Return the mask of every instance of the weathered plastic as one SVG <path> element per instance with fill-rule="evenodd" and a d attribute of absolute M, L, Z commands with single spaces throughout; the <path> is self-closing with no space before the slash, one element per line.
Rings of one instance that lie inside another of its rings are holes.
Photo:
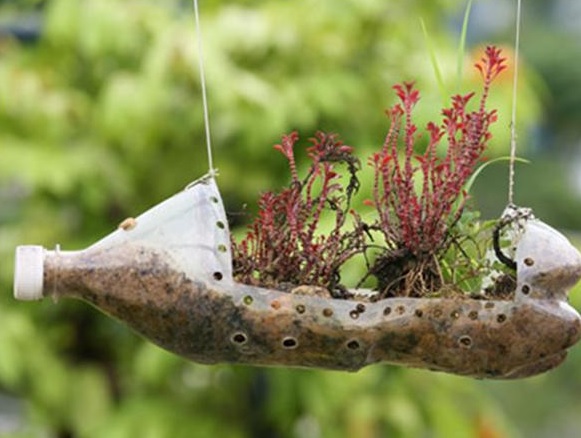
<path fill-rule="evenodd" d="M 527 220 L 516 248 L 517 290 L 513 300 L 493 300 L 462 298 L 388 298 L 376 302 L 326 298 L 307 285 L 290 293 L 238 284 L 232 278 L 228 225 L 214 178 L 206 177 L 135 219 L 126 220 L 119 230 L 85 250 L 72 252 L 44 250 L 40 247 L 18 247 L 14 295 L 20 299 L 38 299 L 51 296 L 82 299 L 123 322 L 161 347 L 197 362 L 210 364 L 222 362 L 322 368 L 354 371 L 373 363 L 388 363 L 441 371 L 480 378 L 520 378 L 542 373 L 560 364 L 581 335 L 581 318 L 566 300 L 567 291 L 581 278 L 581 256 L 564 236 L 538 220 Z"/>

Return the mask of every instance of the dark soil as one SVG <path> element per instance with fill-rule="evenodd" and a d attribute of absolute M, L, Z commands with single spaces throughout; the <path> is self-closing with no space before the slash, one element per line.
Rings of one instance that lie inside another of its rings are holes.
<path fill-rule="evenodd" d="M 442 287 L 443 283 L 441 275 L 437 267 L 437 262 L 433 256 L 420 260 L 405 250 L 398 250 L 379 256 L 370 270 L 370 274 L 377 278 L 377 288 L 379 295 L 379 299 L 398 297 L 404 297 L 417 298 L 426 296 L 438 291 Z"/>
<path fill-rule="evenodd" d="M 495 281 L 493 285 L 485 289 L 484 293 L 485 297 L 490 299 L 505 300 L 510 300 L 514 298 L 514 296 L 517 284 L 516 278 L 514 275 L 506 274 L 501 274 Z"/>

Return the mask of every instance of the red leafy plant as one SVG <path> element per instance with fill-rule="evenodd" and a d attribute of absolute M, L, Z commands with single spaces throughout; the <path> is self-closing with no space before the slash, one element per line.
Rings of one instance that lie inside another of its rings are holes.
<path fill-rule="evenodd" d="M 453 229 L 463 213 L 467 196 L 464 190 L 465 185 L 479 163 L 491 135 L 489 128 L 497 118 L 496 110 L 486 110 L 486 104 L 492 82 L 506 67 L 506 58 L 502 57 L 500 49 L 489 46 L 480 61 L 475 66 L 482 75 L 483 88 L 476 110 L 470 110 L 469 106 L 476 93 L 452 96 L 450 107 L 442 109 L 442 121 L 440 125 L 431 122 L 427 124 L 427 146 L 423 154 L 416 154 L 415 147 L 419 136 L 411 114 L 420 98 L 419 91 L 409 82 L 394 86 L 399 102 L 388 111 L 390 126 L 381 151 L 373 154 L 369 161 L 374 170 L 374 181 L 371 204 L 376 208 L 379 218 L 372 227 L 384 235 L 386 247 L 370 269 L 369 274 L 377 277 L 381 296 L 394 296 L 398 295 L 421 296 L 441 288 L 443 279 L 438 260 L 454 239 Z M 437 154 L 438 145 L 445 138 L 448 149 L 443 157 Z M 398 151 L 403 143 L 403 157 Z"/>
<path fill-rule="evenodd" d="M 438 262 L 455 238 L 453 231 L 465 208 L 467 196 L 464 187 L 478 165 L 491 135 L 489 128 L 497 117 L 496 111 L 485 109 L 491 84 L 506 67 L 501 51 L 494 47 L 487 47 L 482 58 L 476 65 L 482 77 L 483 89 L 475 109 L 470 109 L 475 93 L 452 96 L 450 107 L 443 109 L 441 123 L 428 122 L 425 152 L 417 154 L 416 147 L 421 139 L 413 119 L 413 111 L 421 96 L 411 81 L 394 86 L 399 102 L 387 111 L 390 126 L 381 150 L 368 158 L 375 176 L 368 203 L 377 211 L 377 218 L 372 224 L 364 224 L 358 214 L 351 209 L 351 200 L 359 185 L 356 174 L 360 167 L 352 147 L 345 145 L 333 134 L 317 133 L 307 150 L 312 163 L 304 179 L 299 178 L 294 151 L 299 136 L 295 133 L 283 137 L 281 144 L 274 146 L 287 158 L 291 173 L 291 184 L 279 193 L 266 192 L 259 198 L 259 214 L 240 243 L 233 240 L 234 275 L 236 280 L 247 284 L 288 289 L 301 285 L 326 287 L 334 296 L 349 296 L 340 284 L 340 268 L 349 259 L 378 245 L 369 243 L 374 233 L 382 235 L 385 242 L 363 278 L 376 277 L 379 298 L 394 296 L 424 296 L 441 289 L 444 279 Z M 334 226 L 326 235 L 319 230 L 323 212 L 331 212 L 334 216 Z M 342 183 L 336 165 L 346 164 L 350 178 L 348 184 Z M 438 147 L 444 139 L 448 148 L 443 156 L 438 153 Z"/>
<path fill-rule="evenodd" d="M 291 175 L 290 186 L 277 193 L 267 192 L 262 194 L 258 202 L 259 208 L 258 216 L 250 226 L 246 237 L 239 243 L 233 241 L 234 276 L 237 280 L 247 284 L 290 289 L 300 285 L 320 286 L 327 289 L 335 296 L 345 294 L 345 289 L 340 286 L 339 268 L 349 259 L 364 249 L 363 235 L 358 225 L 350 232 L 344 229 L 350 215 L 356 225 L 362 223 L 358 215 L 350 209 L 351 200 L 359 185 L 356 174 L 360 167 L 359 160 L 353 156 L 353 148 L 336 139 L 336 135 L 319 132 L 310 140 L 311 145 L 307 150 L 311 163 L 306 177 L 299 179 L 294 151 L 299 135 L 295 132 L 283 137 L 281 143 L 273 146 L 288 159 Z M 319 232 L 323 214 L 330 212 L 334 217 L 332 229 L 325 234 Z M 350 178 L 346 186 L 339 183 L 341 176 L 335 169 L 340 164 L 346 165 Z"/>

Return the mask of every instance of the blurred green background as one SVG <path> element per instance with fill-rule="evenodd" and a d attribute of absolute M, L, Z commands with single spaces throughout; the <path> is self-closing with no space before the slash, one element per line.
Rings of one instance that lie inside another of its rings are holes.
<path fill-rule="evenodd" d="M 565 365 L 545 375 L 516 382 L 481 381 L 389 366 L 373 366 L 354 374 L 321 371 L 196 365 L 164 352 L 82 302 L 14 302 L 11 291 L 14 247 L 20 244 L 62 245 L 65 250 L 83 248 L 114 229 L 123 218 L 136 215 L 174 193 L 206 171 L 199 74 L 191 2 L 134 0 L 22 0 L 0 2 L 0 437 L 481 437 L 577 437 L 581 428 L 581 346 L 573 349 Z M 364 157 L 381 144 L 388 123 L 382 111 L 393 103 L 392 84 L 414 78 L 423 92 L 417 119 L 437 118 L 443 99 L 430 60 L 430 49 L 436 53 L 449 93 L 479 85 L 471 66 L 483 43 L 512 47 L 515 1 L 474 1 L 462 80 L 457 75 L 457 47 L 466 2 L 457 0 L 297 0 L 293 1 L 209 0 L 201 5 L 210 110 L 218 179 L 232 226 L 240 228 L 260 191 L 279 187 L 287 181 L 284 160 L 271 150 L 282 134 L 297 129 L 305 140 L 318 129 L 337 132 Z M 581 48 L 580 44 L 581 14 L 575 0 L 550 2 L 525 0 L 519 91 L 519 154 L 533 163 L 517 167 L 516 203 L 533 207 L 539 217 L 575 237 L 581 226 Z M 506 164 L 490 165 L 476 183 L 474 201 L 487 217 L 496 217 L 506 205 Z M 511 78 L 505 73 L 491 99 L 500 112 L 489 157 L 508 155 Z M 573 305 L 581 309 L 581 291 L 572 295 Z M 428 40 L 421 30 L 420 17 L 426 24 Z"/>

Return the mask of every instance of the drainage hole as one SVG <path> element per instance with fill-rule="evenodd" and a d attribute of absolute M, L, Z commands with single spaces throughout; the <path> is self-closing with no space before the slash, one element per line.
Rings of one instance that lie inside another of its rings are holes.
<path fill-rule="evenodd" d="M 355 340 L 352 340 L 347 343 L 347 348 L 348 348 L 352 350 L 356 350 L 360 348 L 360 344 L 359 341 Z"/>
<path fill-rule="evenodd" d="M 478 312 L 474 310 L 469 312 L 468 317 L 472 320 L 477 320 L 478 318 Z"/>
<path fill-rule="evenodd" d="M 530 287 L 527 285 L 523 285 L 521 289 L 521 290 L 523 294 L 528 295 L 530 292 Z"/>
<path fill-rule="evenodd" d="M 296 309 L 296 310 L 299 314 L 303 314 L 304 313 L 306 309 L 304 305 L 300 304 L 298 305 L 297 305 L 295 309 Z"/>
<path fill-rule="evenodd" d="M 415 316 L 419 318 L 421 318 L 423 315 L 423 311 L 420 309 L 416 309 L 415 312 Z"/>
<path fill-rule="evenodd" d="M 388 307 L 385 308 L 383 312 L 384 316 L 388 316 L 391 312 L 392 308 L 388 306 Z"/>
<path fill-rule="evenodd" d="M 534 260 L 532 258 L 528 257 L 524 259 L 524 264 L 528 266 L 533 266 L 534 264 Z"/>
<path fill-rule="evenodd" d="M 355 311 L 357 310 L 351 310 L 349 314 L 352 319 L 357 319 L 359 316 L 359 312 Z"/>
<path fill-rule="evenodd" d="M 322 312 L 323 316 L 327 317 L 331 317 L 333 314 L 333 310 L 330 308 L 324 308 Z"/>
<path fill-rule="evenodd" d="M 298 341 L 293 337 L 285 337 L 282 342 L 282 346 L 287 349 L 292 349 L 297 347 L 298 345 Z"/>
<path fill-rule="evenodd" d="M 498 323 L 502 323 L 506 321 L 507 318 L 505 314 L 499 314 L 497 317 L 497 321 Z"/>
<path fill-rule="evenodd" d="M 218 281 L 223 279 L 223 275 L 222 273 L 217 271 L 213 273 L 213 278 Z"/>
<path fill-rule="evenodd" d="M 224 222 L 220 221 L 217 221 L 216 224 L 217 227 L 224 230 L 225 226 Z"/>
<path fill-rule="evenodd" d="M 231 342 L 232 342 L 239 345 L 245 344 L 247 341 L 248 340 L 246 334 L 242 332 L 235 332 L 231 337 Z"/>
<path fill-rule="evenodd" d="M 249 295 L 245 295 L 247 296 L 244 296 L 243 301 L 244 304 L 249 305 L 253 303 L 253 297 Z"/>
<path fill-rule="evenodd" d="M 458 339 L 458 342 L 461 347 L 468 348 L 472 346 L 472 340 L 470 336 L 464 335 Z"/>

